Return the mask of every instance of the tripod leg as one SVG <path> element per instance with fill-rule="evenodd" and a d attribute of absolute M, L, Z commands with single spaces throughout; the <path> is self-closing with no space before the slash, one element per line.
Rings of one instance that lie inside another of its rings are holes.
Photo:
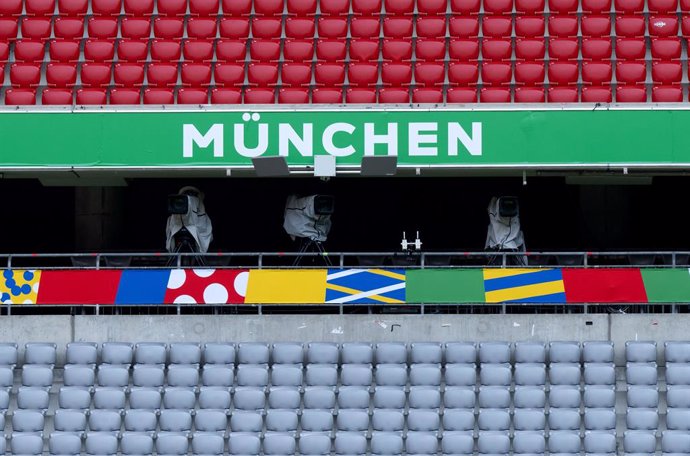
<path fill-rule="evenodd" d="M 332 263 L 330 259 L 327 255 L 324 247 L 322 243 L 320 242 L 315 242 L 316 247 L 322 258 L 324 262 L 327 266 L 332 266 Z"/>
<path fill-rule="evenodd" d="M 307 250 L 309 246 L 309 242 L 307 240 L 303 240 L 301 244 L 299 251 L 298 249 L 298 254 L 293 262 L 293 267 L 296 266 L 300 265 L 303 255 Z"/>

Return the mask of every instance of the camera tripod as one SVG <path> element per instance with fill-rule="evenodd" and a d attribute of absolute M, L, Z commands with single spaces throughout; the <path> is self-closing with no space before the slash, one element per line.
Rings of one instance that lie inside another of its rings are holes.
<path fill-rule="evenodd" d="M 487 249 L 487 251 L 496 252 L 496 254 L 487 257 L 488 266 L 502 266 L 502 257 L 501 252 L 518 252 L 523 253 L 523 255 L 506 255 L 506 265 L 511 266 L 527 266 L 527 260 L 525 256 L 524 257 L 524 251 L 516 249 Z"/>
<path fill-rule="evenodd" d="M 293 263 L 293 266 L 299 266 L 305 253 L 314 252 L 318 252 L 326 265 L 328 266 L 332 266 L 331 260 L 330 260 L 322 242 L 306 238 L 302 239 L 300 248 L 296 257 Z M 314 261 L 314 257 L 312 257 L 312 261 Z"/>
<path fill-rule="evenodd" d="M 205 266 L 205 262 L 202 256 L 198 252 L 196 241 L 190 233 L 184 228 L 174 235 L 175 243 L 175 249 L 172 253 L 176 255 L 182 253 L 196 253 L 196 255 L 182 257 L 180 263 L 184 266 L 193 266 L 195 263 L 200 266 Z M 177 256 L 171 256 L 168 261 L 167 266 L 169 267 L 174 265 Z"/>

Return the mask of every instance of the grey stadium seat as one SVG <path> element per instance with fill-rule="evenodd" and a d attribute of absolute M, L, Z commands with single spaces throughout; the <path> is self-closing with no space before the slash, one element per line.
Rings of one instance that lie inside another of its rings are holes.
<path fill-rule="evenodd" d="M 603 363 L 590 363 L 585 365 L 584 372 L 584 380 L 587 385 L 615 385 L 615 367 L 613 364 Z"/>
<path fill-rule="evenodd" d="M 666 423 L 667 429 L 672 430 L 677 430 L 686 431 L 690 430 L 690 409 L 671 408 L 667 410 Z"/>
<path fill-rule="evenodd" d="M 448 409 L 451 408 L 474 409 L 476 402 L 476 395 L 473 389 L 458 387 L 447 387 L 444 393 L 443 402 L 444 400 L 444 407 Z"/>
<path fill-rule="evenodd" d="M 583 363 L 614 363 L 614 351 L 613 342 L 607 341 L 587 341 L 583 343 L 582 355 L 583 354 Z"/>
<path fill-rule="evenodd" d="M 45 418 L 43 412 L 32 410 L 16 410 L 12 416 L 12 423 L 13 433 L 23 433 L 42 432 L 44 428 Z"/>
<path fill-rule="evenodd" d="M 546 381 L 546 369 L 544 364 L 530 363 L 522 363 L 520 364 L 516 364 L 514 374 L 515 384 L 521 386 L 536 386 L 545 385 Z"/>
<path fill-rule="evenodd" d="M 370 444 L 371 446 L 371 455 L 400 455 L 403 451 L 403 440 L 401 434 L 390 432 L 381 432 L 373 431 Z"/>
<path fill-rule="evenodd" d="M 302 431 L 313 432 L 331 432 L 333 428 L 334 420 L 332 412 L 328 410 L 303 410 L 300 421 L 301 429 Z"/>
<path fill-rule="evenodd" d="M 544 342 L 515 342 L 515 363 L 538 363 L 542 364 L 546 362 L 546 348 Z"/>
<path fill-rule="evenodd" d="M 690 387 L 686 386 L 675 386 L 667 388 L 666 398 L 667 406 L 670 408 L 690 408 Z"/>
<path fill-rule="evenodd" d="M 43 455 L 43 437 L 39 434 L 31 434 L 13 433 L 10 442 L 11 455 Z"/>
<path fill-rule="evenodd" d="M 409 376 L 410 384 L 414 386 L 440 386 L 442 374 L 440 365 L 418 364 L 413 364 L 410 369 Z"/>
<path fill-rule="evenodd" d="M 17 395 L 17 407 L 20 409 L 27 409 L 46 410 L 49 406 L 50 397 L 48 391 L 42 388 L 28 387 L 19 387 Z"/>
<path fill-rule="evenodd" d="M 234 371 L 231 366 L 223 365 L 210 365 L 206 364 L 202 371 L 201 381 L 204 386 L 213 386 L 232 387 L 234 383 Z M 266 372 L 266 382 L 268 375 Z"/>
<path fill-rule="evenodd" d="M 600 386 L 586 386 L 584 392 L 584 406 L 588 408 L 611 408 L 615 407 L 616 394 L 614 387 Z"/>
<path fill-rule="evenodd" d="M 658 413 L 656 409 L 647 409 L 639 408 L 637 409 L 628 409 L 626 415 L 626 424 L 628 430 L 657 430 L 659 423 Z"/>
<path fill-rule="evenodd" d="M 478 454 L 491 454 L 495 455 L 502 454 L 508 454 L 510 450 L 510 439 L 507 433 L 499 432 L 480 432 L 477 441 Z"/>
<path fill-rule="evenodd" d="M 329 409 L 331 410 L 335 408 L 336 398 L 333 389 L 326 387 L 320 387 L 309 387 L 305 388 L 303 396 L 304 409 Z"/>
<path fill-rule="evenodd" d="M 657 385 L 658 376 L 656 363 L 628 363 L 626 366 L 626 380 L 629 385 Z"/>
<path fill-rule="evenodd" d="M 263 417 L 260 412 L 234 411 L 230 418 L 230 429 L 234 432 L 261 432 L 263 429 Z"/>
<path fill-rule="evenodd" d="M 544 408 L 546 403 L 546 395 L 543 387 L 520 387 L 515 390 L 513 398 L 514 408 Z"/>
<path fill-rule="evenodd" d="M 628 341 L 625 345 L 626 362 L 641 363 L 655 363 L 657 359 L 657 345 L 655 341 Z"/>
<path fill-rule="evenodd" d="M 270 353 L 268 344 L 262 343 L 240 343 L 238 346 L 238 350 L 237 359 L 240 364 L 267 364 L 269 361 Z"/>
<path fill-rule="evenodd" d="M 479 413 L 477 421 L 479 429 L 482 431 L 502 431 L 510 429 L 510 413 L 504 410 L 490 409 L 481 409 Z"/>
<path fill-rule="evenodd" d="M 508 342 L 483 342 L 479 344 L 479 362 L 482 364 L 501 364 L 510 363 L 511 355 L 511 344 Z"/>
<path fill-rule="evenodd" d="M 294 433 L 297 429 L 299 419 L 297 413 L 291 410 L 275 410 L 269 409 L 266 414 L 265 423 L 267 431 L 284 432 L 290 432 Z"/>
<path fill-rule="evenodd" d="M 89 427 L 90 431 L 103 432 L 115 432 L 120 431 L 122 423 L 122 416 L 119 411 L 111 410 L 92 410 L 89 415 Z"/>
<path fill-rule="evenodd" d="M 228 443 L 228 452 L 232 455 L 257 455 L 260 453 L 261 445 L 260 437 L 258 434 L 244 433 L 236 433 L 234 432 L 229 434 Z"/>
<path fill-rule="evenodd" d="M 387 342 L 385 343 L 380 343 L 376 344 L 375 359 L 376 364 L 407 364 L 407 347 L 405 343 L 399 342 Z"/>
<path fill-rule="evenodd" d="M 372 364 L 374 352 L 372 345 L 368 343 L 343 343 L 341 349 L 342 361 L 343 365 L 350 364 Z"/>
<path fill-rule="evenodd" d="M 54 428 L 56 431 L 67 432 L 82 432 L 86 430 L 87 419 L 85 411 L 81 410 L 71 410 L 59 409 L 55 411 L 53 422 Z"/>
<path fill-rule="evenodd" d="M 130 408 L 135 409 L 143 409 L 156 410 L 161 408 L 162 400 L 160 389 L 156 388 L 141 388 L 137 387 L 130 390 L 129 399 Z"/>
<path fill-rule="evenodd" d="M 446 386 L 475 386 L 477 382 L 477 372 L 474 364 L 453 364 L 451 365 L 446 365 L 445 376 L 445 380 Z"/>
<path fill-rule="evenodd" d="M 72 364 L 85 365 L 93 365 L 97 363 L 98 359 L 98 355 L 97 344 L 93 342 L 72 342 L 67 344 L 66 349 L 66 357 L 65 364 L 68 365 Z"/>
<path fill-rule="evenodd" d="M 18 349 L 16 343 L 0 343 L 0 366 L 15 366 L 18 362 Z"/>
<path fill-rule="evenodd" d="M 134 359 L 135 363 L 140 364 L 145 364 L 154 365 L 158 364 L 162 365 L 166 364 L 167 356 L 167 344 L 154 342 L 144 342 L 135 344 Z"/>
<path fill-rule="evenodd" d="M 666 383 L 670 385 L 690 385 L 690 364 L 668 363 L 666 365 Z"/>
<path fill-rule="evenodd" d="M 96 388 L 93 397 L 93 404 L 96 409 L 124 409 L 126 401 L 125 392 L 123 389 L 115 388 L 109 388 L 106 387 L 102 388 Z"/>
<path fill-rule="evenodd" d="M 204 409 L 219 409 L 228 410 L 231 406 L 231 396 L 229 391 L 227 388 L 219 387 L 201 387 L 199 392 L 198 401 L 199 408 Z"/>
<path fill-rule="evenodd" d="M 586 431 L 584 438 L 584 449 L 587 454 L 616 454 L 616 438 L 615 434 L 606 432 L 596 431 Z"/>
<path fill-rule="evenodd" d="M 143 387 L 162 387 L 165 383 L 165 369 L 161 366 L 141 364 L 134 365 L 134 368 L 132 374 L 132 382 L 134 386 Z"/>
<path fill-rule="evenodd" d="M 581 369 L 579 364 L 573 363 L 551 363 L 549 370 L 549 383 L 552 385 L 579 385 L 581 380 Z"/>
<path fill-rule="evenodd" d="M 195 388 L 199 383 L 199 369 L 195 366 L 189 365 L 171 364 L 168 369 L 167 373 L 166 380 L 168 386 L 178 387 Z"/>
<path fill-rule="evenodd" d="M 549 429 L 552 430 L 580 430 L 581 418 L 579 409 L 550 409 L 548 417 Z"/>
<path fill-rule="evenodd" d="M 308 364 L 306 371 L 306 384 L 309 386 L 336 386 L 338 382 L 338 372 L 336 367 L 332 365 L 328 365 Z"/>
<path fill-rule="evenodd" d="M 441 404 L 441 395 L 438 387 L 429 387 L 421 386 L 419 387 L 411 387 L 408 397 L 408 405 L 410 409 L 438 409 Z"/>
<path fill-rule="evenodd" d="M 395 364 L 379 364 L 376 369 L 375 376 L 375 383 L 379 386 L 405 386 L 407 383 L 407 368 L 405 365 Z"/>
<path fill-rule="evenodd" d="M 231 343 L 204 343 L 203 358 L 205 364 L 214 364 L 233 365 L 235 362 L 235 345 Z"/>
<path fill-rule="evenodd" d="M 441 446 L 442 454 L 447 455 L 472 455 L 474 451 L 474 439 L 471 434 L 463 432 L 446 432 L 444 431 L 441 442 Z"/>
<path fill-rule="evenodd" d="M 690 341 L 670 341 L 664 343 L 664 355 L 666 363 L 690 363 Z"/>
<path fill-rule="evenodd" d="M 71 409 L 89 409 L 91 402 L 91 393 L 89 389 L 76 387 L 63 387 L 59 389 L 58 398 L 58 404 L 60 408 Z"/>
<path fill-rule="evenodd" d="M 293 435 L 285 433 L 266 433 L 263 442 L 263 455 L 286 455 L 295 454 L 296 450 L 296 442 Z"/>
<path fill-rule="evenodd" d="M 201 346 L 197 343 L 170 343 L 170 351 L 169 355 L 171 364 L 194 365 L 198 365 L 201 361 Z"/>
<path fill-rule="evenodd" d="M 303 382 L 302 368 L 290 365 L 274 365 L 271 371 L 271 384 L 274 386 L 284 386 L 301 387 Z"/>
<path fill-rule="evenodd" d="M 10 366 L 0 366 L 0 388 L 11 388 L 14 383 L 14 367 Z"/>
<path fill-rule="evenodd" d="M 302 343 L 292 342 L 287 343 L 275 343 L 272 347 L 272 360 L 274 364 L 302 364 L 304 360 L 304 351 Z"/>
<path fill-rule="evenodd" d="M 437 342 L 415 342 L 410 345 L 410 349 L 411 362 L 414 364 L 440 364 L 443 360 L 443 354 L 442 345 Z"/>
<path fill-rule="evenodd" d="M 224 454 L 225 441 L 223 435 L 218 433 L 200 432 L 195 432 L 191 440 L 192 454 L 201 456 L 202 455 L 206 456 L 217 455 L 219 456 Z"/>
<path fill-rule="evenodd" d="M 339 390 L 339 393 L 337 398 L 339 409 L 368 409 L 369 405 L 370 397 L 368 389 L 357 387 L 344 387 Z"/>
<path fill-rule="evenodd" d="M 585 429 L 590 430 L 615 430 L 616 426 L 616 414 L 614 409 L 608 408 L 601 409 L 589 408 L 585 409 L 584 418 Z"/>
<path fill-rule="evenodd" d="M 106 365 L 102 364 L 98 366 L 97 379 L 99 385 L 105 387 L 125 387 L 129 385 L 129 376 L 130 378 L 129 368 L 121 365 Z"/>
<path fill-rule="evenodd" d="M 86 434 L 85 443 L 86 454 L 96 456 L 108 456 L 117 454 L 118 448 L 118 438 L 116 433 L 102 432 L 90 432 Z"/>
<path fill-rule="evenodd" d="M 581 363 L 581 347 L 579 342 L 569 341 L 555 341 L 549 343 L 549 359 L 550 363 Z"/>
<path fill-rule="evenodd" d="M 57 347 L 55 343 L 25 343 L 24 364 L 55 365 L 57 357 Z"/>
<path fill-rule="evenodd" d="M 268 368 L 254 365 L 239 365 L 237 372 L 237 386 L 265 387 L 268 385 L 269 375 Z M 220 385 L 214 385 L 205 383 L 206 386 L 222 386 Z"/>
<path fill-rule="evenodd" d="M 377 431 L 403 431 L 405 419 L 402 411 L 382 409 L 375 409 L 371 418 L 372 428 Z"/>
<path fill-rule="evenodd" d="M 42 387 L 47 388 L 52 386 L 53 382 L 53 370 L 52 366 L 50 367 L 42 365 L 24 365 L 21 374 L 21 381 L 23 386 Z"/>
<path fill-rule="evenodd" d="M 480 368 L 480 384 L 486 386 L 510 386 L 512 382 L 512 374 L 509 365 L 489 364 L 482 364 Z"/>
<path fill-rule="evenodd" d="M 242 388 L 236 388 L 233 399 L 233 403 L 236 409 L 245 410 L 255 410 L 264 409 L 265 407 L 266 396 L 263 390 L 259 388 L 244 387 Z"/>
<path fill-rule="evenodd" d="M 126 431 L 135 432 L 152 432 L 156 430 L 157 426 L 157 416 L 155 412 L 150 410 L 141 410 L 131 409 L 126 411 L 124 419 L 124 427 Z"/>
<path fill-rule="evenodd" d="M 407 425 L 408 431 L 435 432 L 439 430 L 440 422 L 440 418 L 437 411 L 427 410 L 419 410 L 413 409 L 409 411 L 407 418 Z"/>
<path fill-rule="evenodd" d="M 159 418 L 159 427 L 161 431 L 175 433 L 191 431 L 192 426 L 192 417 L 190 412 L 179 410 L 161 410 Z"/>
<path fill-rule="evenodd" d="M 336 421 L 336 426 L 339 431 L 367 431 L 369 428 L 369 416 L 367 410 L 345 409 L 339 411 Z"/>
<path fill-rule="evenodd" d="M 409 455 L 436 455 L 438 451 L 438 439 L 435 433 L 421 432 L 408 432 L 406 439 L 406 453 Z"/>
<path fill-rule="evenodd" d="M 155 441 L 156 451 L 157 455 L 161 456 L 166 455 L 187 455 L 189 450 L 189 441 L 187 435 L 181 433 L 169 432 L 159 432 L 156 437 Z"/>
<path fill-rule="evenodd" d="M 154 443 L 152 436 L 148 433 L 128 432 L 123 432 L 120 443 L 121 453 L 124 455 L 149 455 L 153 454 Z"/>
<path fill-rule="evenodd" d="M 95 369 L 90 366 L 71 364 L 73 365 L 65 365 L 63 372 L 63 382 L 64 386 L 73 386 L 92 387 L 95 383 Z"/>
<path fill-rule="evenodd" d="M 300 391 L 298 388 L 284 387 L 272 387 L 269 392 L 268 399 L 268 406 L 272 409 L 299 409 L 301 401 Z"/>
<path fill-rule="evenodd" d="M 358 364 L 344 364 L 341 369 L 340 381 L 343 386 L 371 386 L 373 379 L 373 373 L 370 365 Z"/>
<path fill-rule="evenodd" d="M 313 432 L 305 432 L 300 434 L 299 445 L 299 451 L 300 455 L 316 456 L 317 455 L 330 455 L 331 451 L 331 439 L 330 434 Z"/>
<path fill-rule="evenodd" d="M 339 364 L 339 347 L 337 343 L 317 342 L 312 342 L 307 345 L 307 362 L 317 364 Z"/>
<path fill-rule="evenodd" d="M 70 455 L 80 455 L 82 443 L 81 434 L 69 432 L 54 432 L 50 434 L 48 445 L 50 455 L 59 455 L 63 456 Z"/>
<path fill-rule="evenodd" d="M 477 353 L 476 344 L 472 342 L 450 342 L 445 344 L 445 352 L 446 364 L 475 364 L 477 360 Z"/>
<path fill-rule="evenodd" d="M 479 390 L 478 398 L 479 408 L 503 408 L 505 409 L 510 407 L 511 399 L 510 389 L 506 387 L 481 387 Z"/>
<path fill-rule="evenodd" d="M 527 432 L 524 431 L 520 432 L 515 432 L 513 439 L 513 454 L 534 455 L 544 454 L 546 450 L 546 442 L 543 432 Z"/>
<path fill-rule="evenodd" d="M 558 455 L 571 454 L 577 454 L 579 455 L 582 449 L 582 444 L 579 432 L 555 431 L 557 432 L 550 432 L 548 442 L 549 451 L 551 455 L 560 454 Z"/>
<path fill-rule="evenodd" d="M 626 454 L 654 454 L 657 446 L 656 437 L 654 433 L 639 431 L 627 431 L 624 433 L 623 444 L 624 450 Z"/>
<path fill-rule="evenodd" d="M 0 414 L 3 414 L 9 407 L 10 400 L 10 396 L 8 390 L 0 390 Z"/>
<path fill-rule="evenodd" d="M 194 416 L 194 424 L 196 432 L 224 432 L 227 428 L 227 416 L 225 412 L 220 410 L 211 410 L 207 409 L 205 410 L 197 410 Z"/>
<path fill-rule="evenodd" d="M 516 409 L 513 418 L 513 426 L 516 431 L 542 431 L 545 429 L 546 419 L 543 409 Z"/>
<path fill-rule="evenodd" d="M 189 388 L 170 387 L 166 387 L 163 397 L 163 404 L 166 409 L 175 409 L 190 410 L 195 408 L 196 402 L 196 396 L 194 390 Z"/>
<path fill-rule="evenodd" d="M 402 409 L 405 407 L 406 397 L 405 389 L 398 387 L 377 387 L 373 396 L 373 404 L 375 408 L 394 409 Z"/>
<path fill-rule="evenodd" d="M 645 386 L 629 386 L 627 392 L 627 403 L 628 407 L 633 408 L 641 407 L 642 408 L 657 408 L 659 404 L 659 392 L 657 387 Z M 671 392 L 672 388 L 667 391 L 667 404 L 670 408 L 674 406 L 672 397 L 674 396 Z M 683 403 L 690 407 L 690 390 L 683 393 Z"/>
<path fill-rule="evenodd" d="M 666 431 L 662 433 L 661 445 L 662 455 L 673 455 L 690 454 L 690 434 L 683 431 Z"/>
<path fill-rule="evenodd" d="M 340 432 L 336 434 L 334 441 L 334 449 L 336 455 L 364 455 L 367 451 L 367 440 L 363 433 L 347 432 Z"/>
<path fill-rule="evenodd" d="M 475 419 L 473 410 L 461 409 L 448 409 L 444 411 L 443 418 L 443 427 L 444 431 L 473 431 L 475 426 Z"/>
<path fill-rule="evenodd" d="M 549 394 L 549 404 L 551 408 L 579 408 L 582 401 L 582 397 L 579 388 L 574 386 L 556 386 L 551 388 Z"/>
<path fill-rule="evenodd" d="M 102 344 L 101 358 L 103 364 L 118 365 L 130 365 L 133 360 L 133 346 L 131 343 L 117 342 L 106 342 Z"/>

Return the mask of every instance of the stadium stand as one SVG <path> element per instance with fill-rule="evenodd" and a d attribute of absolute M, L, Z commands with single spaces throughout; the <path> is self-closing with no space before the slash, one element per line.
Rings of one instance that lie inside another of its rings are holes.
<path fill-rule="evenodd" d="M 0 6 L 0 51 L 2 102 L 7 105 L 171 104 L 436 103 L 647 102 L 683 102 L 686 54 L 682 46 L 690 32 L 690 6 L 685 0 L 597 0 L 499 0 L 469 1 L 409 0 L 405 1 L 355 0 L 220 0 L 4 0 Z"/>

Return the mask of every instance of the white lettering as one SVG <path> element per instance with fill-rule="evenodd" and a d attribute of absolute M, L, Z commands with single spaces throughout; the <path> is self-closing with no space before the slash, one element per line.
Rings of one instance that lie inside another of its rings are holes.
<path fill-rule="evenodd" d="M 202 135 L 193 124 L 183 124 L 183 157 L 188 158 L 192 158 L 195 144 L 201 148 L 208 148 L 213 142 L 213 157 L 224 157 L 224 128 L 223 124 L 215 124 L 210 127 L 206 134 Z"/>
<path fill-rule="evenodd" d="M 437 143 L 437 137 L 436 133 L 438 128 L 438 124 L 434 122 L 422 122 L 418 123 L 409 123 L 409 156 L 438 156 L 438 151 L 437 147 L 422 146 L 422 144 Z M 434 133 L 432 134 L 422 134 L 424 133 Z"/>
<path fill-rule="evenodd" d="M 388 123 L 388 131 L 386 134 L 378 135 L 375 134 L 375 123 L 364 123 L 364 143 L 365 147 L 364 156 L 373 156 L 375 151 L 375 144 L 387 144 L 387 155 L 392 156 L 398 156 L 398 123 Z"/>
<path fill-rule="evenodd" d="M 303 133 L 301 137 L 290 124 L 281 123 L 279 126 L 279 155 L 282 156 L 287 157 L 289 153 L 289 145 L 292 144 L 302 156 L 308 157 L 313 156 L 313 124 L 309 123 L 303 125 Z"/>
<path fill-rule="evenodd" d="M 329 125 L 324 131 L 322 140 L 323 144 L 324 150 L 331 155 L 338 157 L 343 157 L 351 155 L 355 153 L 355 148 L 351 145 L 344 147 L 338 147 L 334 145 L 333 138 L 337 132 L 343 132 L 351 135 L 355 131 L 355 127 L 352 124 L 339 122 Z"/>
<path fill-rule="evenodd" d="M 448 136 L 449 148 L 448 152 L 449 156 L 458 156 L 458 142 L 459 140 L 471 156 L 481 156 L 483 152 L 482 147 L 482 122 L 472 122 L 472 137 L 469 136 L 459 123 L 448 123 Z"/>
<path fill-rule="evenodd" d="M 264 123 L 260 123 L 258 126 L 258 136 L 257 146 L 253 148 L 246 147 L 245 140 L 245 124 L 234 124 L 234 146 L 238 154 L 250 158 L 259 157 L 267 151 L 268 147 L 268 124 Z"/>

